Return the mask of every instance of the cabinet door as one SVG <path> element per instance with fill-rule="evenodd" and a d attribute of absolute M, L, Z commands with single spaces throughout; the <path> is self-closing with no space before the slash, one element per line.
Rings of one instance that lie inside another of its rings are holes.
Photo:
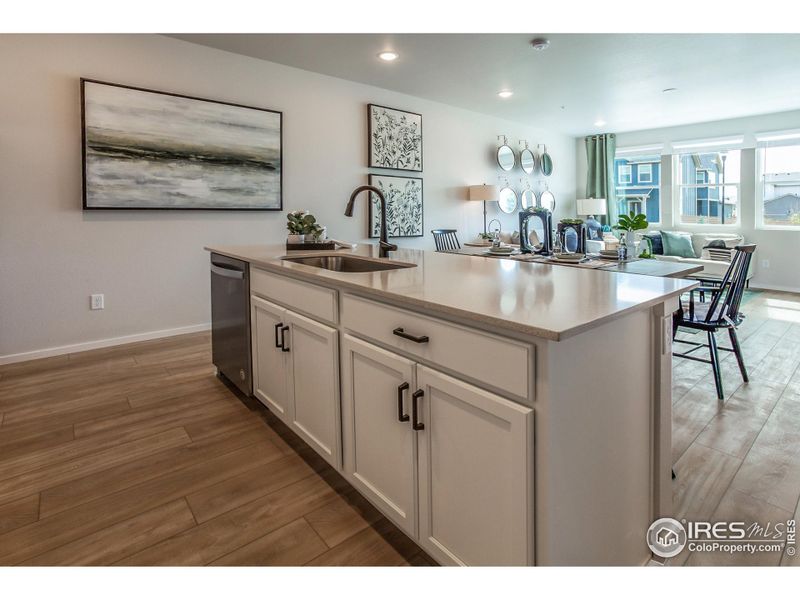
<path fill-rule="evenodd" d="M 282 351 L 280 342 L 286 331 L 280 331 L 286 324 L 286 310 L 260 298 L 251 296 L 251 335 L 253 370 L 253 383 L 254 395 L 282 420 L 288 424 L 290 423 L 289 411 L 288 372 L 289 357 L 287 352 Z"/>
<path fill-rule="evenodd" d="M 293 401 L 292 428 L 324 458 L 338 470 L 341 465 L 341 434 L 340 417 L 338 331 L 288 310 L 286 316 L 290 328 L 286 338 L 286 346 L 291 357 L 290 393 Z"/>
<path fill-rule="evenodd" d="M 342 404 L 344 471 L 351 484 L 412 537 L 416 537 L 417 474 L 416 435 L 411 426 L 410 415 L 411 394 L 414 390 L 414 362 L 345 334 L 343 340 L 342 385 L 343 395 Z"/>
<path fill-rule="evenodd" d="M 422 394 L 416 401 L 422 429 L 418 430 L 420 524 L 420 545 L 443 564 L 479 565 L 533 565 L 533 410 L 425 367 L 417 366 L 418 387 Z"/>

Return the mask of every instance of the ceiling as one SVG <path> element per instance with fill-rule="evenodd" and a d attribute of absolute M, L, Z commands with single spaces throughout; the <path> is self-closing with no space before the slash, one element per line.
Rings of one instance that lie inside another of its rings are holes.
<path fill-rule="evenodd" d="M 227 51 L 396 91 L 523 123 L 547 125 L 574 136 L 603 131 L 624 132 L 800 109 L 800 34 L 544 34 L 552 42 L 548 50 L 536 51 L 529 45 L 535 34 L 181 34 L 173 37 Z M 390 64 L 378 59 L 376 54 L 390 48 L 401 56 Z M 496 92 L 507 88 L 514 91 L 509 99 L 500 99 Z M 593 125 L 601 119 L 606 125 Z"/>

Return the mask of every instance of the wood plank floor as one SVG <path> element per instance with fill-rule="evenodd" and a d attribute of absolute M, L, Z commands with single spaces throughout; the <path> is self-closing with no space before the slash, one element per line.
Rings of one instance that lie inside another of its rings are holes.
<path fill-rule="evenodd" d="M 800 340 L 800 294 L 764 291 L 746 294 L 741 309 L 747 316 L 738 333 L 750 379 L 749 383 L 743 383 L 733 353 L 721 352 L 725 402 L 718 402 L 709 365 L 675 358 L 673 374 L 673 459 L 677 476 L 673 492 L 673 517 L 700 520 L 736 520 L 766 522 L 800 518 Z M 677 565 L 800 565 L 799 559 L 779 553 L 750 555 L 736 554 L 691 553 L 686 551 L 667 562 Z M 685 338 L 705 342 L 704 335 L 679 334 Z M 723 333 L 720 345 L 729 346 Z"/>
<path fill-rule="evenodd" d="M 257 402 L 244 402 L 214 376 L 207 332 L 0 367 L 0 565 L 428 565 L 434 562 L 369 504 L 331 468 Z M 749 316 L 739 331 L 752 382 L 742 385 L 733 356 L 723 356 L 726 402 L 717 402 L 709 366 L 676 359 L 673 380 L 673 457 L 678 477 L 674 484 L 675 518 L 800 519 L 800 295 L 766 292 L 748 296 L 742 310 Z M 721 556 L 683 553 L 669 564 L 798 564 L 797 559 L 779 555 Z"/>
<path fill-rule="evenodd" d="M 210 354 L 210 334 L 202 333 L 16 364 L 0 367 L 0 565 L 410 565 L 434 564 L 412 541 L 378 513 L 303 442 L 255 401 L 244 401 L 215 377 Z"/>

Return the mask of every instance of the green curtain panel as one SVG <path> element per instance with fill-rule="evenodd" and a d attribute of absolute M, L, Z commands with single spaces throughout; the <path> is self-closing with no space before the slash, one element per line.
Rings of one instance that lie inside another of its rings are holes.
<path fill-rule="evenodd" d="M 603 134 L 585 137 L 587 156 L 587 175 L 586 198 L 605 198 L 607 203 L 607 216 L 601 221 L 605 224 L 613 225 L 617 223 L 619 215 L 619 206 L 617 201 L 614 177 L 614 164 L 616 144 L 616 138 L 614 134 Z"/>

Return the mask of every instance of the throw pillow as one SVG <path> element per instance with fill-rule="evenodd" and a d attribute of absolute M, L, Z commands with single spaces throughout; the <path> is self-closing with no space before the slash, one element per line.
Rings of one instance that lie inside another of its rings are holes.
<path fill-rule="evenodd" d="M 661 233 L 659 232 L 650 232 L 643 235 L 643 237 L 647 237 L 650 241 L 652 245 L 653 255 L 663 255 L 664 251 Z"/>
<path fill-rule="evenodd" d="M 692 244 L 691 235 L 675 232 L 661 231 L 664 255 L 669 256 L 673 256 L 685 258 L 696 258 Z"/>

